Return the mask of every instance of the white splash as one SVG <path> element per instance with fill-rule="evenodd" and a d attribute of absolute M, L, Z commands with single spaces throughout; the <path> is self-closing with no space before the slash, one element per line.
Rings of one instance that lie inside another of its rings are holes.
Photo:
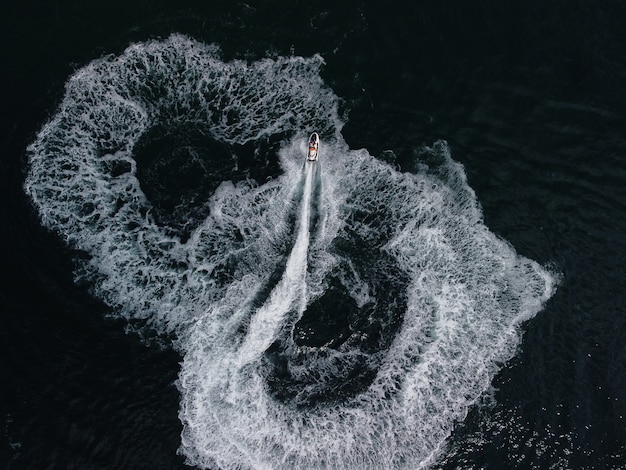
<path fill-rule="evenodd" d="M 454 425 L 489 386 L 500 365 L 512 357 L 520 340 L 520 324 L 537 313 L 556 288 L 556 278 L 536 263 L 517 255 L 511 246 L 486 229 L 474 192 L 469 188 L 461 165 L 453 161 L 444 142 L 424 151 L 435 163 L 416 174 L 401 173 L 362 151 L 350 151 L 341 138 L 336 98 L 320 79 L 321 58 L 281 58 L 250 63 L 220 61 L 217 49 L 176 34 L 167 40 L 132 45 L 120 56 L 96 60 L 70 77 L 61 107 L 29 148 L 30 170 L 25 185 L 45 225 L 90 257 L 76 260 L 76 278 L 84 282 L 120 316 L 175 337 L 174 345 L 184 357 L 178 385 L 181 395 L 180 418 L 184 426 L 180 450 L 190 464 L 208 468 L 426 468 L 439 458 Z M 279 151 L 283 175 L 263 185 L 223 182 L 207 202 L 211 213 L 184 243 L 151 218 L 151 205 L 140 187 L 133 150 L 140 137 L 156 125 L 196 126 L 216 141 L 240 144 L 284 132 L 294 135 Z M 312 346 L 293 339 L 299 320 L 317 308 L 336 283 L 355 306 L 348 337 L 336 345 Z M 325 144 L 319 163 L 303 167 L 307 130 L 318 129 Z M 277 345 L 284 369 L 272 362 L 268 350 Z M 336 393 L 353 378 L 360 383 L 353 393 Z M 289 393 L 282 398 L 275 393 L 283 380 Z M 314 211 L 318 219 L 314 229 L 310 222 Z"/>

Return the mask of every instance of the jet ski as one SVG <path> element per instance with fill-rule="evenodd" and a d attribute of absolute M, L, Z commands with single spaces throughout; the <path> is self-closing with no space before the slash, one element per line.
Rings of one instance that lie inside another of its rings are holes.
<path fill-rule="evenodd" d="M 313 132 L 310 137 L 309 140 L 307 156 L 307 161 L 314 162 L 318 160 L 319 152 L 319 135 L 315 132 Z"/>

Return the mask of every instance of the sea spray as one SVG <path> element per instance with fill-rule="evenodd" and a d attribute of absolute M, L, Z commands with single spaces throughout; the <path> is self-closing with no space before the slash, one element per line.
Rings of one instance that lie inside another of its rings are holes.
<path fill-rule="evenodd" d="M 30 168 L 25 187 L 45 224 L 83 255 L 76 258 L 75 277 L 136 328 L 150 328 L 173 341 L 183 357 L 179 379 L 183 430 L 180 450 L 189 464 L 211 468 L 425 468 L 438 458 L 454 425 L 489 386 L 500 365 L 512 357 L 521 338 L 520 324 L 535 315 L 555 290 L 555 277 L 536 263 L 516 254 L 512 246 L 487 230 L 474 192 L 468 186 L 462 166 L 453 161 L 444 142 L 422 150 L 429 157 L 416 174 L 402 173 L 361 150 L 350 150 L 341 137 L 336 97 L 320 80 L 321 57 L 222 62 L 218 49 L 175 34 L 167 40 L 134 44 L 118 57 L 100 58 L 76 72 L 68 81 L 62 105 L 28 148 Z M 143 191 L 134 154 L 138 141 L 156 127 L 166 129 L 192 128 L 207 139 L 227 145 L 254 143 L 272 136 L 283 136 L 279 158 L 283 175 L 263 183 L 218 181 L 207 199 L 205 216 L 184 240 L 156 220 L 152 203 Z M 324 144 L 316 170 L 302 170 L 309 131 L 318 130 Z M 315 230 L 302 224 L 308 210 L 316 212 Z M 336 321 L 336 333 L 325 331 L 322 319 Z"/>

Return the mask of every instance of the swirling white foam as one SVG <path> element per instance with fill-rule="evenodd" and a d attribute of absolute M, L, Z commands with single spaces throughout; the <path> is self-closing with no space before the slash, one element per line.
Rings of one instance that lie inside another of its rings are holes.
<path fill-rule="evenodd" d="M 362 151 L 351 151 L 341 139 L 336 98 L 320 79 L 321 58 L 278 58 L 252 62 L 221 62 L 217 49 L 176 34 L 167 40 L 132 45 L 121 56 L 98 59 L 72 75 L 57 114 L 45 125 L 29 149 L 30 169 L 25 185 L 46 226 L 60 234 L 69 245 L 88 254 L 76 260 L 76 276 L 119 315 L 166 335 L 175 334 L 174 345 L 184 357 L 180 374 L 182 451 L 189 464 L 210 468 L 425 468 L 438 458 L 453 427 L 486 389 L 502 363 L 511 358 L 520 342 L 520 324 L 537 313 L 556 288 L 555 277 L 536 263 L 517 255 L 512 247 L 486 229 L 474 192 L 468 187 L 462 166 L 451 159 L 445 142 L 423 150 L 429 161 L 417 174 L 402 173 Z M 279 151 L 283 175 L 262 185 L 223 182 L 208 202 L 211 212 L 185 243 L 157 224 L 139 182 L 132 150 L 140 137 L 156 123 L 198 126 L 218 142 L 243 143 L 284 132 L 294 135 Z M 291 337 L 295 322 L 329 290 L 329 279 L 337 276 L 359 309 L 374 305 L 382 312 L 393 308 L 382 284 L 356 261 L 359 252 L 339 248 L 354 239 L 366 247 L 373 264 L 381 257 L 392 269 L 381 270 L 404 301 L 396 333 L 378 351 L 357 347 L 367 334 L 357 330 L 339 347 L 297 345 Z M 360 356 L 375 372 L 359 392 L 339 398 L 303 403 L 277 397 L 269 391 L 266 349 L 281 337 L 289 353 L 305 359 L 289 364 L 291 375 L 337 376 Z M 320 163 L 302 167 L 308 129 L 321 130 Z M 315 204 L 320 216 L 315 229 L 309 226 L 310 210 Z M 313 189 L 320 177 L 323 190 L 317 201 Z"/>

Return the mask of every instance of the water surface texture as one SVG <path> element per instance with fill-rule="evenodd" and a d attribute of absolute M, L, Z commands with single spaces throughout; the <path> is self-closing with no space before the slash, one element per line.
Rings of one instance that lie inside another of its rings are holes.
<path fill-rule="evenodd" d="M 617 468 L 624 463 L 624 381 L 622 294 L 624 163 L 622 97 L 604 101 L 624 71 L 608 49 L 589 63 L 583 61 L 592 46 L 580 44 L 581 65 L 537 64 L 563 44 L 554 40 L 539 59 L 529 53 L 541 42 L 517 45 L 526 32 L 521 21 L 504 55 L 497 45 L 478 47 L 485 35 L 505 35 L 496 22 L 514 11 L 411 10 L 417 31 L 403 21 L 394 33 L 389 28 L 397 16 L 364 3 L 350 8 L 312 11 L 266 5 L 223 6 L 213 12 L 159 10 L 155 18 L 104 42 L 92 33 L 100 53 L 70 45 L 51 59 L 56 83 L 29 86 L 55 96 L 32 98 L 46 116 L 16 113 L 14 130 L 8 134 L 4 217 L 8 266 L 17 274 L 2 290 L 8 312 L 3 327 L 8 397 L 3 403 L 6 464 L 11 468 L 338 468 Z M 439 51 L 431 49 L 439 32 L 425 19 L 458 26 L 455 12 L 484 26 L 461 50 L 449 50 L 463 34 L 440 40 Z M 315 130 L 321 135 L 319 162 L 305 162 L 308 135 Z M 63 69 L 77 53 L 82 64 Z M 301 40 L 291 35 L 297 24 L 303 25 Z M 558 34 L 570 34 L 566 21 Z"/>

